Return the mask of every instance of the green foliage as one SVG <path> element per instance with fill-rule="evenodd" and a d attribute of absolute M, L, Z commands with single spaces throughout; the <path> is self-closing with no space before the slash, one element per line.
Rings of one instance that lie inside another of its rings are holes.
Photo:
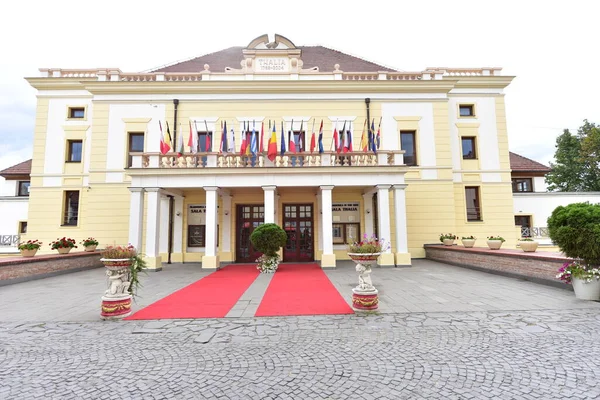
<path fill-rule="evenodd" d="M 600 191 L 600 127 L 585 120 L 583 124 L 578 130 L 576 134 L 572 134 L 569 130 L 565 130 L 556 140 L 555 163 L 550 163 L 552 170 L 546 176 L 546 182 L 550 191 Z"/>
<path fill-rule="evenodd" d="M 476 240 L 477 238 L 472 235 L 468 236 L 464 236 L 460 239 L 465 240 Z"/>
<path fill-rule="evenodd" d="M 440 238 L 439 236 L 440 242 L 442 242 L 446 239 L 455 240 L 459 238 L 455 235 L 451 233 L 447 234 L 440 234 Z"/>
<path fill-rule="evenodd" d="M 591 204 L 587 202 L 585 203 L 575 203 L 565 206 L 560 206 L 556 208 L 548 219 L 548 223 L 549 235 L 553 242 L 557 244 L 563 253 L 569 257 L 582 260 L 587 265 L 600 265 L 600 204 Z"/>
<path fill-rule="evenodd" d="M 489 240 L 505 242 L 505 239 L 503 237 L 499 236 L 491 236 L 487 237 L 487 240 Z"/>
<path fill-rule="evenodd" d="M 272 223 L 268 223 L 258 226 L 252 233 L 250 239 L 252 244 L 255 249 L 270 257 L 274 257 L 277 256 L 277 251 L 287 243 L 287 234 L 283 229 L 276 224 Z"/>
<path fill-rule="evenodd" d="M 147 268 L 147 264 L 140 255 L 136 255 L 132 257 L 132 263 L 130 269 L 130 281 L 131 283 L 128 290 L 134 299 L 137 293 L 138 289 L 142 286 L 139 280 L 139 274 L 142 272 L 146 273 L 145 268 Z"/>

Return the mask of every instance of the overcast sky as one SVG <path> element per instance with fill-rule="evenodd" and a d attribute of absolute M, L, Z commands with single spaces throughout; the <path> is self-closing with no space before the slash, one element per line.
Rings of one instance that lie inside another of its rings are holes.
<path fill-rule="evenodd" d="M 324 45 L 404 71 L 418 71 L 435 66 L 458 67 L 501 66 L 504 74 L 517 76 L 506 92 L 508 130 L 511 150 L 547 164 L 553 159 L 555 139 L 565 128 L 576 130 L 586 118 L 593 122 L 600 122 L 600 71 L 597 22 L 600 9 L 600 2 L 592 0 L 550 1 L 435 1 L 323 1 L 304 0 L 299 2 L 273 1 L 184 1 L 172 0 L 161 2 L 129 0 L 93 2 L 60 0 L 48 1 L 21 1 L 4 4 L 0 29 L 0 170 L 31 157 L 36 98 L 35 92 L 23 78 L 38 75 L 38 67 L 81 68 L 116 67 L 128 72 L 141 71 L 233 46 L 245 46 L 254 38 L 264 33 L 279 33 L 299 45 Z"/>

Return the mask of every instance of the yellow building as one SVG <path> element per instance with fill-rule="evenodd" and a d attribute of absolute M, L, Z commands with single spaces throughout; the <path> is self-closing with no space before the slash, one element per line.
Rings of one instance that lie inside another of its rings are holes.
<path fill-rule="evenodd" d="M 287 230 L 289 240 L 282 253 L 284 261 L 319 261 L 323 267 L 335 267 L 336 260 L 347 259 L 345 244 L 367 234 L 387 239 L 392 246 L 378 260 L 381 265 L 411 265 L 411 258 L 424 257 L 423 243 L 436 243 L 441 232 L 476 236 L 503 235 L 514 248 L 514 227 L 509 158 L 503 89 L 513 80 L 495 68 L 428 68 L 420 72 L 401 72 L 321 46 L 297 46 L 278 34 L 271 43 L 264 34 L 245 47 L 234 47 L 145 73 L 125 73 L 117 69 L 40 69 L 42 76 L 28 79 L 38 96 L 27 237 L 47 243 L 62 235 L 80 240 L 92 235 L 100 241 L 100 246 L 131 243 L 141 249 L 152 268 L 159 269 L 164 262 L 202 262 L 202 268 L 215 268 L 222 262 L 253 262 L 257 256 L 248 239 L 253 229 L 263 222 L 276 222 Z M 183 141 L 183 155 L 161 153 L 161 140 L 166 134 L 168 123 L 172 149 Z M 277 154 L 268 157 L 268 142 L 275 127 Z M 243 138 L 250 142 L 250 154 L 240 155 Z M 374 150 L 368 138 L 370 125 L 376 145 Z M 335 149 L 334 131 L 338 133 L 341 151 Z M 322 153 L 319 149 L 319 129 L 322 123 Z M 282 137 L 287 149 L 282 156 Z M 316 147 L 311 151 L 313 133 Z"/>

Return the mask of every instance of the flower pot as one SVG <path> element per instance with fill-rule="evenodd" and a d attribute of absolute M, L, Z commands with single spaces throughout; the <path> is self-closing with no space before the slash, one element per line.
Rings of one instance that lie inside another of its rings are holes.
<path fill-rule="evenodd" d="M 473 239 L 462 239 L 461 241 L 464 247 L 466 248 L 470 248 L 474 247 L 475 241 L 477 240 Z"/>
<path fill-rule="evenodd" d="M 520 244 L 520 248 L 525 252 L 535 252 L 538 246 L 538 242 L 536 241 L 520 241 L 519 244 Z"/>
<path fill-rule="evenodd" d="M 573 277 L 572 279 L 572 283 L 576 298 L 583 300 L 589 300 L 596 301 L 600 300 L 600 280 L 592 278 L 590 282 L 577 278 Z"/>
<path fill-rule="evenodd" d="M 85 246 L 84 250 L 87 252 L 92 252 L 96 250 L 97 246 L 98 245 L 88 245 L 90 246 Z"/>
<path fill-rule="evenodd" d="M 127 258 L 128 259 L 109 259 L 101 258 L 100 260 L 108 270 L 122 270 L 128 268 L 130 268 L 132 264 L 132 260 Z"/>
<path fill-rule="evenodd" d="M 367 266 L 375 265 L 377 262 L 377 260 L 381 253 L 347 253 L 348 255 L 355 263 L 360 264 Z"/>
<path fill-rule="evenodd" d="M 503 242 L 500 240 L 487 240 L 487 244 L 490 250 L 499 250 L 501 247 Z"/>
<path fill-rule="evenodd" d="M 448 246 L 453 246 L 454 242 L 454 239 L 443 239 L 443 245 Z"/>
<path fill-rule="evenodd" d="M 35 255 L 38 250 L 39 249 L 32 249 L 30 250 L 26 249 L 22 249 L 24 250 L 20 250 L 22 257 L 31 257 L 35 256 Z"/>
<path fill-rule="evenodd" d="M 72 248 L 70 247 L 62 247 L 55 250 L 57 250 L 59 254 L 66 254 L 70 252 Z"/>

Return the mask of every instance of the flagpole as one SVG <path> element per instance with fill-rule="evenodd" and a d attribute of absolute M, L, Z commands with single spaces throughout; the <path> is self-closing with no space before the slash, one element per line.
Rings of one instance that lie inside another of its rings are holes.
<path fill-rule="evenodd" d="M 311 136 L 311 148 L 312 146 L 312 138 L 315 133 L 314 130 L 315 120 L 313 117 L 313 122 Z M 312 154 L 314 149 L 311 149 L 311 154 Z"/>

